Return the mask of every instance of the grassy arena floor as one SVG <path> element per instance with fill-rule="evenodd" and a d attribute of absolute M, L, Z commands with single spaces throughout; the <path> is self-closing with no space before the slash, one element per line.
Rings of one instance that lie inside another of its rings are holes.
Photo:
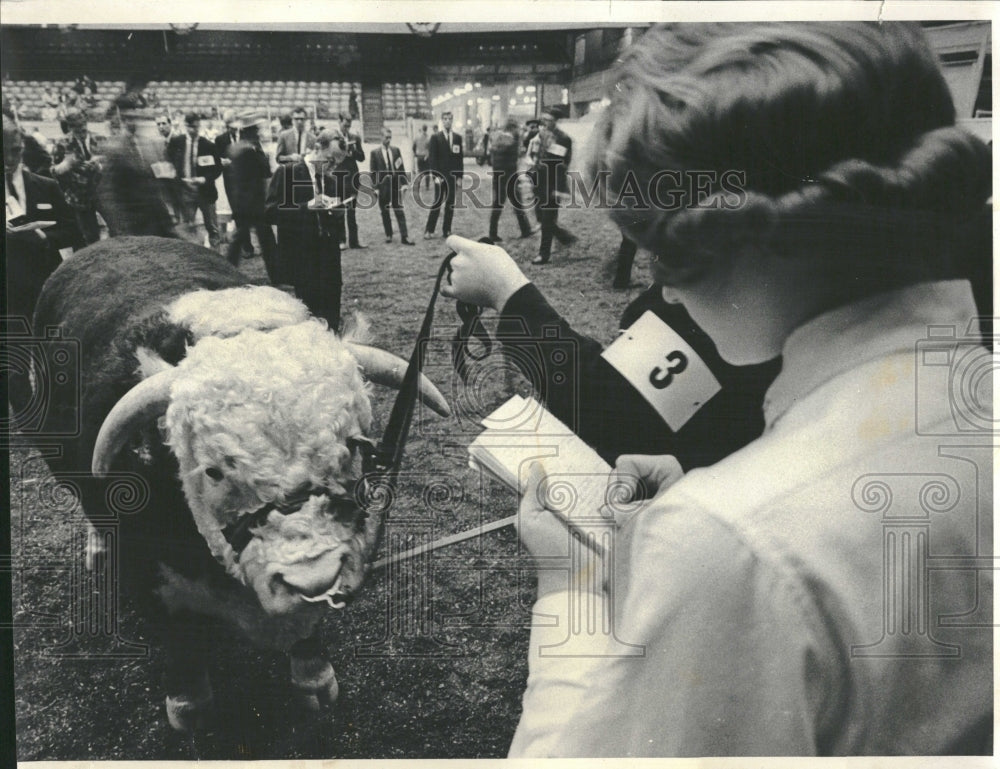
<path fill-rule="evenodd" d="M 110 640 L 60 645 L 73 637 L 70 575 L 73 534 L 84 519 L 71 498 L 58 494 L 37 449 L 15 449 L 11 456 L 18 757 L 22 760 L 55 760 L 503 757 L 519 717 L 534 579 L 530 570 L 519 568 L 517 535 L 509 528 L 411 562 L 390 575 L 374 574 L 355 603 L 342 613 L 331 609 L 321 635 L 340 680 L 341 696 L 334 708 L 314 714 L 295 709 L 284 655 L 261 652 L 234 638 L 213 649 L 211 662 L 217 714 L 207 730 L 185 737 L 167 727 L 159 681 L 163 663 L 154 643 L 147 656 L 109 657 Z M 402 548 L 514 513 L 517 499 L 468 469 L 465 448 L 479 428 L 474 419 L 526 386 L 495 358 L 485 364 L 472 391 L 453 381 L 446 344 L 431 349 L 428 373 L 460 410 L 450 421 L 419 412 L 409 441 L 399 493 L 387 521 L 387 540 Z M 445 247 L 441 239 L 420 239 L 426 216 L 407 195 L 407 217 L 416 248 L 384 243 L 378 209 L 358 213 L 362 241 L 368 248 L 344 253 L 344 309 L 369 317 L 376 344 L 408 358 Z M 606 216 L 596 211 L 563 211 L 560 221 L 581 238 L 571 250 L 556 246 L 551 264 L 539 268 L 528 263 L 537 252 L 538 238 L 516 240 L 516 225 L 509 209 L 501 221 L 501 237 L 528 274 L 577 329 L 606 343 L 612 339 L 622 310 L 641 290 L 613 291 L 601 268 L 618 246 L 618 235 Z M 487 233 L 488 210 L 457 210 L 453 232 L 475 238 Z M 124 605 L 118 631 L 128 641 L 153 644 L 147 625 Z M 449 340 L 458 322 L 451 301 L 440 301 L 435 326 L 438 339 Z M 379 435 L 395 394 L 379 389 L 376 394 Z M 264 275 L 259 256 L 242 265 L 250 278 Z M 641 255 L 634 271 L 635 282 L 645 284 L 649 275 Z M 64 656 L 68 649 L 83 648 L 81 657 Z"/>

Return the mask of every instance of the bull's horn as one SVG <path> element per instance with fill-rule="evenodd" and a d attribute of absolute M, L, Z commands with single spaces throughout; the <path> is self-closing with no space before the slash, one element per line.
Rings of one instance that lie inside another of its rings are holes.
<path fill-rule="evenodd" d="M 92 474 L 98 477 L 104 477 L 109 471 L 114 458 L 124 445 L 132 431 L 139 425 L 164 413 L 169 402 L 170 387 L 177 374 L 176 369 L 171 368 L 152 375 L 135 386 L 120 399 L 105 418 L 97 437 L 92 457 Z"/>
<path fill-rule="evenodd" d="M 375 347 L 348 342 L 347 346 L 363 369 L 366 377 L 372 382 L 397 389 L 401 387 L 408 363 L 393 354 Z M 422 374 L 418 383 L 419 397 L 423 403 L 440 415 L 445 417 L 450 416 L 451 411 L 443 395 L 429 379 Z"/>

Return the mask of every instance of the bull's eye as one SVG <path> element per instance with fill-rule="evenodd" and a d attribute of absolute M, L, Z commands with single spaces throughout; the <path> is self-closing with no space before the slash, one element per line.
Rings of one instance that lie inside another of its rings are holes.
<path fill-rule="evenodd" d="M 219 481 L 223 480 L 224 476 L 223 472 L 218 468 L 213 466 L 205 468 L 205 473 L 208 477 L 214 481 Z"/>

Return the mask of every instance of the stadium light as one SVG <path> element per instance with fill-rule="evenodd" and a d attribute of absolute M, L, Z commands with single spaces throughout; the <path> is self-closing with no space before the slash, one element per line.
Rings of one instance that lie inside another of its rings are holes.
<path fill-rule="evenodd" d="M 530 94 L 531 93 L 535 93 L 536 89 L 535 85 L 530 85 L 525 88 L 526 92 Z"/>
<path fill-rule="evenodd" d="M 516 94 L 521 96 L 524 92 L 524 87 L 519 85 L 516 89 Z"/>

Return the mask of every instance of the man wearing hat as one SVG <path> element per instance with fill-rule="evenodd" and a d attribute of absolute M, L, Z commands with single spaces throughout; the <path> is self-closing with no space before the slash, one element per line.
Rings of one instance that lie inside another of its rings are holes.
<path fill-rule="evenodd" d="M 185 115 L 185 133 L 171 138 L 168 147 L 168 155 L 175 168 L 179 182 L 182 218 L 194 242 L 202 242 L 197 234 L 196 215 L 200 209 L 211 247 L 217 250 L 221 244 L 216 209 L 218 195 L 215 183 L 222 171 L 222 165 L 214 144 L 205 137 L 199 136 L 200 126 L 200 116 L 193 112 Z"/>
<path fill-rule="evenodd" d="M 564 114 L 562 105 L 555 105 L 546 109 L 541 116 L 541 126 L 537 138 L 538 148 L 535 166 L 535 193 L 537 201 L 537 214 L 541 227 L 541 239 L 538 256 L 531 262 L 536 265 L 547 264 L 550 258 L 553 237 L 564 245 L 570 245 L 576 241 L 576 236 L 558 225 L 559 194 L 568 192 L 567 172 L 572 156 L 572 139 L 557 127 L 557 122 Z"/>
<path fill-rule="evenodd" d="M 97 217 L 97 189 L 102 171 L 101 163 L 103 151 L 102 145 L 89 131 L 85 113 L 78 109 L 69 109 L 63 119 L 63 129 L 66 136 L 57 142 L 53 152 L 53 176 L 57 179 L 67 202 L 74 211 L 80 231 L 86 244 L 93 243 L 100 239 L 100 227 Z"/>
<path fill-rule="evenodd" d="M 288 283 L 287 277 L 282 272 L 277 261 L 277 248 L 271 225 L 266 221 L 265 198 L 267 182 L 271 175 L 270 161 L 260 142 L 260 129 L 266 122 L 264 115 L 257 113 L 246 113 L 235 118 L 230 124 L 239 134 L 239 140 L 229 146 L 228 150 L 230 163 L 228 167 L 229 183 L 227 190 L 236 230 L 228 248 L 227 258 L 234 266 L 238 266 L 243 248 L 250 243 L 250 229 L 254 229 L 257 235 L 269 280 L 274 285 Z"/>

